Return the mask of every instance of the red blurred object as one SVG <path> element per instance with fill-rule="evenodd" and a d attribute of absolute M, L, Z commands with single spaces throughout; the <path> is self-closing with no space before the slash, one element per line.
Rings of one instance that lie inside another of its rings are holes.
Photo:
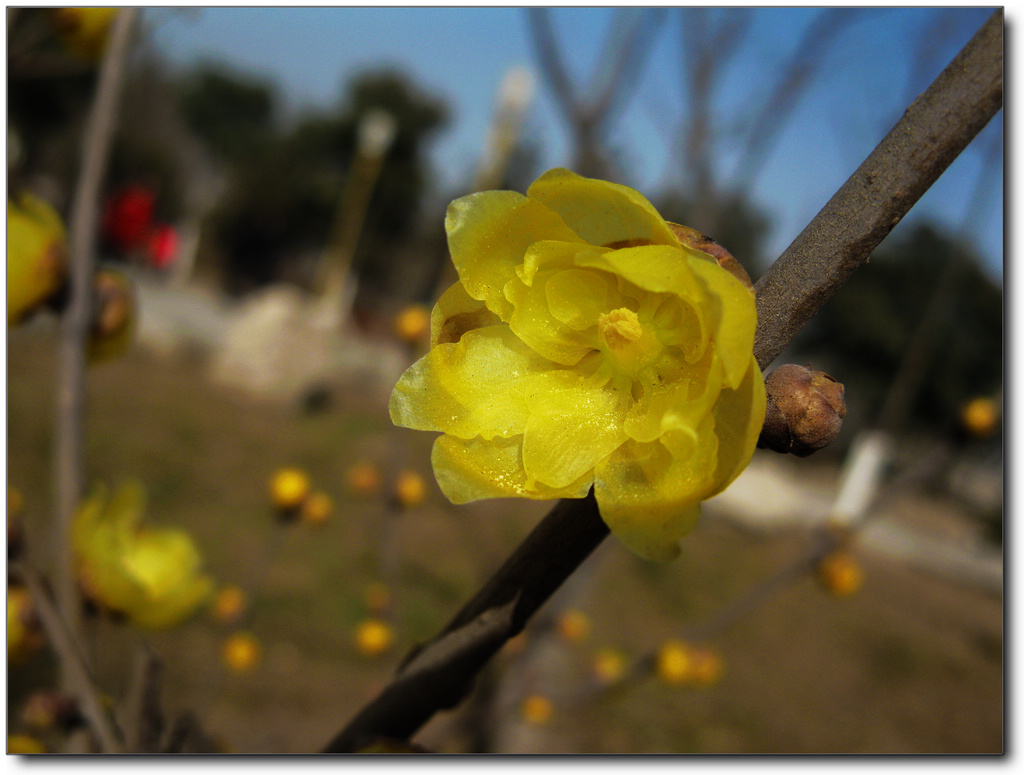
<path fill-rule="evenodd" d="M 169 266 L 174 260 L 178 249 L 179 239 L 175 230 L 172 226 L 165 224 L 160 224 L 153 229 L 150 234 L 148 249 L 148 256 L 151 264 L 158 269 L 163 269 Z"/>
<path fill-rule="evenodd" d="M 132 184 L 121 189 L 108 200 L 104 214 L 102 227 L 104 236 L 112 245 L 120 250 L 128 252 L 139 248 L 148 247 L 154 226 L 153 221 L 155 211 L 156 193 L 144 185 Z"/>

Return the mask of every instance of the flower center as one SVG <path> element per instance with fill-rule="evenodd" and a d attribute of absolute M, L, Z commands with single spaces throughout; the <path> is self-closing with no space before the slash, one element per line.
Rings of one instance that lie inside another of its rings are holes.
<path fill-rule="evenodd" d="M 632 376 L 649 363 L 660 353 L 662 346 L 653 329 L 642 324 L 635 312 L 627 308 L 619 308 L 600 315 L 598 319 L 598 330 L 600 338 L 605 347 L 605 355 L 618 372 Z"/>
<path fill-rule="evenodd" d="M 598 322 L 599 334 L 606 346 L 613 350 L 622 350 L 639 340 L 643 334 L 643 328 L 635 312 L 627 308 L 620 308 L 600 315 Z"/>

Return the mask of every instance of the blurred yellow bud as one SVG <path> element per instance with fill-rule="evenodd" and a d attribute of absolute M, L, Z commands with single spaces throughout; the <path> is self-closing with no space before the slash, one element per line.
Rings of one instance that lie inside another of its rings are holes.
<path fill-rule="evenodd" d="M 355 645 L 359 652 L 367 656 L 376 656 L 388 650 L 394 642 L 394 633 L 392 628 L 387 622 L 374 618 L 363 620 L 357 627 L 355 634 Z"/>
<path fill-rule="evenodd" d="M 414 471 L 408 470 L 401 472 L 396 480 L 394 490 L 396 500 L 403 508 L 410 508 L 420 505 L 426 498 L 427 492 L 426 483 L 423 477 Z"/>
<path fill-rule="evenodd" d="M 846 551 L 839 550 L 831 553 L 821 560 L 816 569 L 816 578 L 822 589 L 833 595 L 841 597 L 851 595 L 861 588 L 863 581 L 863 572 L 858 562 Z"/>
<path fill-rule="evenodd" d="M 563 639 L 569 642 L 578 642 L 584 640 L 590 632 L 590 622 L 588 617 L 580 611 L 575 609 L 568 609 L 561 614 L 558 619 L 556 625 L 558 633 Z"/>
<path fill-rule="evenodd" d="M 520 713 L 523 719 L 528 723 L 538 725 L 546 723 L 552 717 L 554 710 L 552 702 L 546 696 L 534 694 L 525 698 L 521 704 L 520 709 Z"/>
<path fill-rule="evenodd" d="M 213 606 L 213 614 L 217 620 L 226 623 L 236 623 L 246 608 L 248 603 L 247 595 L 241 588 L 235 585 L 228 585 L 221 588 L 214 597 Z"/>
<path fill-rule="evenodd" d="M 697 686 L 709 686 L 719 682 L 723 672 L 723 662 L 718 653 L 706 648 L 693 648 L 690 654 L 691 661 L 690 676 L 690 682 Z"/>
<path fill-rule="evenodd" d="M 381 485 L 381 475 L 376 466 L 368 462 L 361 462 L 352 466 L 346 473 L 346 480 L 350 494 L 361 496 L 373 496 L 379 492 Z"/>
<path fill-rule="evenodd" d="M 656 654 L 656 675 L 667 684 L 678 685 L 687 682 L 692 677 L 693 662 L 692 651 L 688 645 L 680 641 L 670 640 L 663 644 Z"/>
<path fill-rule="evenodd" d="M 128 481 L 120 485 L 108 498 L 106 488 L 99 485 L 78 510 L 72 524 L 72 542 L 79 582 L 85 595 L 102 608 L 125 615 L 132 623 L 145 628 L 166 628 L 175 626 L 196 612 L 208 599 L 214 588 L 214 580 L 201 572 L 201 558 L 189 534 L 180 529 L 151 527 L 141 524 L 145 508 L 145 491 L 139 483 Z"/>
<path fill-rule="evenodd" d="M 275 507 L 283 511 L 289 511 L 299 508 L 311 491 L 311 482 L 309 476 L 303 471 L 294 467 L 284 467 L 276 471 L 271 478 L 269 487 L 272 501 Z"/>
<path fill-rule="evenodd" d="M 31 597 L 26 589 L 18 586 L 7 586 L 7 652 L 9 664 L 15 665 L 23 663 L 43 646 L 45 641 L 33 607 Z"/>
<path fill-rule="evenodd" d="M 977 397 L 966 403 L 961 410 L 961 423 L 968 433 L 978 438 L 984 438 L 992 435 L 998 429 L 1000 418 L 1000 411 L 997 402 L 990 398 L 984 397 Z"/>
<path fill-rule="evenodd" d="M 20 490 L 12 485 L 8 485 L 8 515 L 16 515 L 20 513 L 24 504 L 24 499 Z"/>
<path fill-rule="evenodd" d="M 87 341 L 87 355 L 91 364 L 118 358 L 128 350 L 132 342 L 137 320 L 137 304 L 131 279 L 124 273 L 117 269 L 105 266 L 97 270 L 93 283 L 95 298 L 94 314 Z"/>
<path fill-rule="evenodd" d="M 314 491 L 304 500 L 301 506 L 300 519 L 305 523 L 312 526 L 318 526 L 324 524 L 332 515 L 334 508 L 333 499 L 326 493 L 322 491 Z"/>
<path fill-rule="evenodd" d="M 96 63 L 103 55 L 109 35 L 109 28 L 119 8 L 73 7 L 53 9 L 50 16 L 64 45 L 74 54 L 84 60 Z"/>
<path fill-rule="evenodd" d="M 372 613 L 379 614 L 386 612 L 391 607 L 391 593 L 387 585 L 380 582 L 374 582 L 366 587 L 364 594 L 364 600 L 367 607 Z"/>
<path fill-rule="evenodd" d="M 28 735 L 20 734 L 8 735 L 7 744 L 7 753 L 11 755 L 28 754 L 42 754 L 46 753 L 46 749 L 40 741 L 35 738 Z"/>
<path fill-rule="evenodd" d="M 246 673 L 252 671 L 260 662 L 262 658 L 262 648 L 255 636 L 247 632 L 239 632 L 231 635 L 224 642 L 222 648 L 222 660 L 226 667 L 234 673 Z"/>
<path fill-rule="evenodd" d="M 394 330 L 397 337 L 403 341 L 413 345 L 425 341 L 430 331 L 430 322 L 431 314 L 429 308 L 416 304 L 405 307 L 396 317 L 394 321 Z"/>
<path fill-rule="evenodd" d="M 602 648 L 595 653 L 592 663 L 592 671 L 595 677 L 603 683 L 612 683 L 624 675 L 626 668 L 626 658 L 620 651 L 610 648 Z"/>
<path fill-rule="evenodd" d="M 19 323 L 57 293 L 65 282 L 67 267 L 67 249 L 65 229 L 60 217 L 48 203 L 28 193 L 14 199 L 7 199 L 7 313 L 9 326 Z"/>

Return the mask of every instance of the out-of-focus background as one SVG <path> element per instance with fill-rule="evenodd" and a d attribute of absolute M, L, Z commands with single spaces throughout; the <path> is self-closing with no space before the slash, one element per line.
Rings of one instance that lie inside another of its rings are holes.
<path fill-rule="evenodd" d="M 136 344 L 125 358 L 89 370 L 84 452 L 87 481 L 141 480 L 149 492 L 149 520 L 188 528 L 218 583 L 244 588 L 250 605 L 232 625 L 206 611 L 178 629 L 144 636 L 165 661 L 167 707 L 195 711 L 211 748 L 243 752 L 317 750 L 383 684 L 406 648 L 434 633 L 503 560 L 547 508 L 544 504 L 498 501 L 454 508 L 439 494 L 429 470 L 430 435 L 394 429 L 387 418 L 387 395 L 401 371 L 423 352 L 410 305 L 430 305 L 453 279 L 442 230 L 446 203 L 475 189 L 524 188 L 556 165 L 636 187 L 670 220 L 693 226 L 721 241 L 757 279 L 991 14 L 984 8 L 293 8 L 145 8 L 140 15 L 101 210 L 101 259 L 120 265 L 135 280 L 139 304 Z M 609 540 L 549 609 L 584 614 L 584 635 L 538 624 L 502 654 L 468 707 L 437 717 L 417 740 L 433 750 L 531 752 L 996 752 L 1002 741 L 1002 114 L 993 120 L 782 357 L 827 371 L 846 386 L 848 413 L 837 443 L 804 460 L 758 452 L 749 470 L 709 507 L 678 561 L 662 566 L 639 561 Z M 671 687 L 653 677 L 591 695 L 593 656 L 603 648 L 636 660 L 713 617 L 799 554 L 811 531 L 830 515 L 859 454 L 881 473 L 854 551 L 865 580 L 856 594 L 837 599 L 807 577 L 770 596 L 713 640 L 725 670 L 712 687 Z M 8 11 L 8 164 L 10 185 L 26 186 L 67 215 L 97 71 L 62 50 L 44 9 Z M 19 491 L 27 536 L 43 542 L 51 510 L 56 317 L 45 312 L 8 333 L 8 483 Z M 280 524 L 269 506 L 266 481 L 282 466 L 300 466 L 334 501 L 331 516 L 318 526 Z M 125 658 L 139 641 L 120 624 L 98 619 L 89 624 L 101 683 L 113 695 L 126 691 Z M 11 729 L 30 690 L 54 670 L 46 651 L 8 675 Z M 240 624 L 262 644 L 259 666 L 241 673 L 222 662 L 222 641 Z M 378 655 L 354 634 L 371 614 L 387 622 L 395 639 Z M 403 470 L 421 475 L 426 496 L 398 503 L 393 490 Z M 883 456 L 862 452 L 880 429 L 890 441 Z M 550 701 L 549 713 L 523 711 L 534 694 Z"/>

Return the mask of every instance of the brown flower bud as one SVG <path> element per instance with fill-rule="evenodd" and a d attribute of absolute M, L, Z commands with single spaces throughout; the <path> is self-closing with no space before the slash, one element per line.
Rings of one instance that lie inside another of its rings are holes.
<path fill-rule="evenodd" d="M 843 385 L 827 374 L 794 364 L 786 364 L 775 369 L 766 377 L 765 384 L 768 402 L 765 422 L 758 443 L 760 447 L 804 457 L 830 444 L 839 433 L 846 410 Z"/>
<path fill-rule="evenodd" d="M 714 239 L 692 228 L 668 222 L 669 227 L 683 245 L 706 253 L 714 258 L 720 266 L 742 282 L 749 289 L 753 291 L 754 285 L 745 269 L 733 255 Z"/>

